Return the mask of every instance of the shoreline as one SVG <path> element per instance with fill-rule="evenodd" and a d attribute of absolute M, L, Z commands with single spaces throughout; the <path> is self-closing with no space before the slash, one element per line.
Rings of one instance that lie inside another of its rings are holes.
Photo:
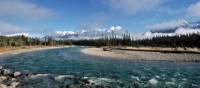
<path fill-rule="evenodd" d="M 7 55 L 15 55 L 28 52 L 31 52 L 44 50 L 53 49 L 63 48 L 72 47 L 70 46 L 29 46 L 31 47 L 27 46 L 24 46 L 20 47 L 13 47 L 9 48 L 11 47 L 7 48 L 9 47 L 5 48 L 1 48 L 0 51 L 0 56 Z"/>
<path fill-rule="evenodd" d="M 134 60 L 138 60 L 155 61 L 177 61 L 182 62 L 180 61 L 187 62 L 200 62 L 200 54 L 190 53 L 182 53 L 166 52 L 155 52 L 150 50 L 150 49 L 146 51 L 141 49 L 140 50 L 136 50 L 132 49 L 132 51 L 129 47 L 130 50 L 125 50 L 115 49 L 108 51 L 103 51 L 103 48 L 84 48 L 86 49 L 82 49 L 81 52 L 87 55 L 97 56 L 104 57 L 108 57 L 116 59 L 123 59 Z"/>
<path fill-rule="evenodd" d="M 113 49 L 128 51 L 142 51 L 155 52 L 170 53 L 187 53 L 196 54 L 200 54 L 200 49 L 198 48 L 183 48 L 179 47 L 175 48 L 168 48 L 154 47 L 126 47 L 124 48 L 115 48 Z"/>

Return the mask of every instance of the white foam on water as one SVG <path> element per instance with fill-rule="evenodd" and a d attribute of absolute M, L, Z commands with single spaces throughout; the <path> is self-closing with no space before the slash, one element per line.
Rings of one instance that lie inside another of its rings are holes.
<path fill-rule="evenodd" d="M 165 86 L 168 88 L 174 88 L 175 84 L 176 86 L 175 82 L 165 82 Z"/>
<path fill-rule="evenodd" d="M 97 85 L 106 85 L 110 83 L 119 82 L 117 80 L 106 78 L 101 78 L 91 77 L 86 78 L 88 79 L 90 83 L 93 83 Z"/>
<path fill-rule="evenodd" d="M 155 76 L 156 78 L 160 78 L 160 76 Z"/>
<path fill-rule="evenodd" d="M 173 82 L 176 82 L 176 79 L 175 78 L 171 78 L 172 83 Z"/>
<path fill-rule="evenodd" d="M 135 76 L 131 76 L 131 78 L 135 80 L 140 81 L 139 77 Z"/>
<path fill-rule="evenodd" d="M 159 82 L 154 78 L 153 78 L 148 81 L 148 82 L 153 85 L 155 85 Z"/>
<path fill-rule="evenodd" d="M 90 77 L 83 77 L 83 79 L 88 79 Z"/>
<path fill-rule="evenodd" d="M 173 82 L 167 82 L 164 84 L 169 85 L 175 85 L 175 83 Z"/>
<path fill-rule="evenodd" d="M 183 82 L 184 81 L 188 80 L 186 78 L 182 78 Z"/>

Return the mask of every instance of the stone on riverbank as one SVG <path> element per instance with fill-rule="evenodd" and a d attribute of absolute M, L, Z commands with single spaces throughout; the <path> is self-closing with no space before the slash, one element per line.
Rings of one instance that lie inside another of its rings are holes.
<path fill-rule="evenodd" d="M 14 77 L 18 77 L 22 75 L 21 72 L 17 71 L 18 72 L 14 72 Z"/>
<path fill-rule="evenodd" d="M 4 69 L 3 71 L 3 75 L 9 75 L 13 73 L 12 70 L 8 69 Z"/>

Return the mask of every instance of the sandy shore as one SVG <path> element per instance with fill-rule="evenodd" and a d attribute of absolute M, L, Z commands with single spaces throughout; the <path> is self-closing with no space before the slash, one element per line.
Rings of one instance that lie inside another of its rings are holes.
<path fill-rule="evenodd" d="M 14 55 L 23 53 L 37 51 L 51 49 L 64 48 L 69 47 L 71 46 L 43 46 L 41 47 L 37 46 L 33 46 L 31 47 L 22 47 L 8 48 L 0 49 L 1 53 L 0 51 L 0 55 Z"/>
<path fill-rule="evenodd" d="M 82 49 L 81 52 L 83 52 L 85 54 L 98 56 L 109 57 L 119 59 L 123 59 L 140 60 L 158 60 L 165 61 L 163 60 L 168 61 L 188 61 L 199 62 L 200 60 L 200 54 L 184 53 L 165 53 L 159 52 L 143 51 L 135 51 L 119 50 L 105 51 L 104 52 L 102 48 L 84 48 L 86 49 Z"/>

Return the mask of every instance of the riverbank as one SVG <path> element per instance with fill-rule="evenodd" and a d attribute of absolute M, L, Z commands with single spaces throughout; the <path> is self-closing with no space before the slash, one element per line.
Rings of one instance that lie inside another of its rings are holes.
<path fill-rule="evenodd" d="M 22 53 L 30 52 L 43 50 L 52 49 L 62 48 L 71 47 L 69 46 L 24 46 L 20 47 L 1 47 L 0 50 L 0 55 L 14 55 Z"/>
<path fill-rule="evenodd" d="M 186 52 L 186 53 L 183 52 L 179 53 L 181 52 L 176 53 L 169 49 L 167 52 L 163 52 L 166 50 L 160 50 L 160 53 L 158 49 L 153 50 L 145 48 L 141 49 L 143 48 L 138 49 L 134 48 L 130 49 L 132 48 L 124 49 L 115 49 L 108 51 L 103 51 L 103 48 L 84 48 L 86 49 L 82 49 L 81 52 L 83 52 L 85 54 L 97 56 L 108 57 L 119 59 L 123 59 L 138 60 L 149 60 L 153 61 L 151 60 L 160 61 L 182 61 L 199 62 L 200 60 L 200 54 L 190 53 Z M 155 51 L 156 50 L 158 51 Z M 169 51 L 171 52 L 168 52 Z"/>

